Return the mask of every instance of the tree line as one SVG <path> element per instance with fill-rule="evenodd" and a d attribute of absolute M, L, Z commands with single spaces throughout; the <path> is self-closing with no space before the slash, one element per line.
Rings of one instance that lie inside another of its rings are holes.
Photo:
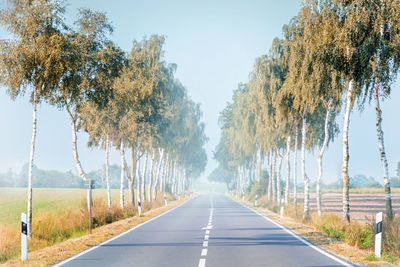
<path fill-rule="evenodd" d="M 341 131 L 343 151 L 342 161 L 343 201 L 343 219 L 350 222 L 349 175 L 349 143 L 350 115 L 355 105 L 362 109 L 366 104 L 374 102 L 376 113 L 376 125 L 379 153 L 382 166 L 382 180 L 385 192 L 386 217 L 393 219 L 390 184 L 382 124 L 382 110 L 380 106 L 381 100 L 389 96 L 400 65 L 400 1 L 396 0 L 369 1 L 365 0 L 306 0 L 299 11 L 282 30 L 282 38 L 275 38 L 268 53 L 257 58 L 247 83 L 241 83 L 233 93 L 232 100 L 221 113 L 219 118 L 222 134 L 213 156 L 219 163 L 220 172 L 227 177 L 233 177 L 236 191 L 242 194 L 250 181 L 268 182 L 266 193 L 271 201 L 279 202 L 282 196 L 286 205 L 289 201 L 290 182 L 293 177 L 293 202 L 297 204 L 297 170 L 299 163 L 296 158 L 299 150 L 301 155 L 300 167 L 302 180 L 304 184 L 304 207 L 303 220 L 310 218 L 310 180 L 305 167 L 305 150 L 318 151 L 316 166 L 319 172 L 316 178 L 317 212 L 321 216 L 321 182 L 323 175 L 323 155 L 328 145 Z M 269 178 L 261 180 L 261 167 L 263 161 L 267 161 Z M 342 130 L 336 122 L 342 109 L 344 113 Z M 281 184 L 281 164 L 286 164 L 286 174 Z M 291 164 L 291 151 L 293 155 L 293 164 Z"/>
<path fill-rule="evenodd" d="M 155 200 L 157 191 L 168 192 L 178 195 L 187 190 L 204 169 L 207 159 L 203 146 L 207 140 L 201 120 L 202 113 L 199 104 L 194 103 L 187 94 L 187 89 L 173 76 L 177 66 L 164 60 L 164 36 L 153 35 L 140 41 L 133 41 L 131 52 L 125 52 L 109 38 L 114 29 L 104 13 L 81 8 L 73 25 L 68 25 L 65 20 L 65 3 L 61 0 L 8 0 L 5 7 L 0 14 L 0 23 L 11 35 L 10 39 L 0 41 L 0 83 L 6 87 L 11 100 L 23 95 L 28 95 L 33 108 L 32 136 L 28 172 L 28 234 L 32 235 L 32 191 L 35 144 L 37 129 L 37 107 L 39 103 L 44 102 L 66 111 L 71 123 L 73 159 L 81 179 L 86 184 L 90 181 L 79 156 L 77 141 L 79 131 L 85 131 L 89 136 L 88 146 L 103 148 L 105 152 L 105 178 L 108 195 L 108 206 L 111 206 L 109 174 L 109 151 L 112 146 L 119 151 L 121 160 L 120 181 L 120 205 L 124 208 L 124 189 L 127 182 L 129 190 L 129 205 L 137 206 L 139 202 Z M 127 162 L 125 153 L 131 153 L 131 163 Z M 135 196 L 134 184 L 139 194 Z M 88 188 L 88 200 L 92 189 Z"/>
<path fill-rule="evenodd" d="M 86 188 L 85 182 L 75 173 L 71 170 L 66 171 L 52 170 L 46 170 L 40 168 L 34 164 L 32 172 L 33 176 L 32 187 L 35 188 Z M 0 173 L 0 187 L 27 187 L 28 183 L 27 179 L 29 171 L 29 164 L 27 163 L 22 166 L 20 171 L 14 171 L 10 169 L 6 172 Z M 88 179 L 91 179 L 96 189 L 99 188 L 107 188 L 106 177 L 106 166 L 104 163 L 100 168 L 86 172 Z M 120 189 L 120 180 L 121 166 L 117 164 L 110 164 L 108 167 L 108 184 L 111 189 Z M 125 189 L 128 189 L 128 185 L 125 183 Z"/>

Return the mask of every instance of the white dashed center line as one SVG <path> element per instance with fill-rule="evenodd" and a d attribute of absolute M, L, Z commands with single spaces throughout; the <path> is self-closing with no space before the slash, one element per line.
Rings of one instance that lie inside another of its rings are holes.
<path fill-rule="evenodd" d="M 212 229 L 213 225 L 212 227 L 213 212 L 214 210 L 213 205 L 212 198 L 210 195 L 211 206 L 208 224 L 207 227 L 206 227 L 202 229 L 206 229 L 203 243 L 203 247 L 201 253 L 201 257 L 203 257 L 207 256 L 208 251 L 207 246 L 208 248 L 208 243 L 210 232 L 209 228 L 210 229 Z M 198 267 L 205 267 L 206 259 L 204 258 L 200 258 Z"/>
<path fill-rule="evenodd" d="M 207 249 L 204 249 L 203 247 L 201 254 L 201 256 L 206 256 L 207 254 Z"/>

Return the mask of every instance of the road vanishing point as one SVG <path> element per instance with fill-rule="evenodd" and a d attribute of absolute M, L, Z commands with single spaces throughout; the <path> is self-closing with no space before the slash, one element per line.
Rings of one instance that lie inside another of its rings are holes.
<path fill-rule="evenodd" d="M 239 203 L 224 195 L 212 194 L 205 194 L 193 198 L 179 206 L 123 233 L 100 244 L 58 263 L 54 266 L 72 267 L 85 266 L 137 266 L 144 267 L 151 266 L 198 267 L 269 266 L 353 266 L 352 264 L 312 244 L 278 223 Z"/>

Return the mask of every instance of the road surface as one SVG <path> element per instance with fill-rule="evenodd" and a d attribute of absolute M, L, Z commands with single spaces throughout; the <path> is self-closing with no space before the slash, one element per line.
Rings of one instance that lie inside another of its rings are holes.
<path fill-rule="evenodd" d="M 200 195 L 178 207 L 117 237 L 63 261 L 56 265 L 65 267 L 76 266 L 138 266 L 142 267 L 151 266 L 196 267 L 253 266 L 352 266 L 346 262 L 316 247 L 270 220 L 226 196 L 213 194 L 215 195 Z"/>

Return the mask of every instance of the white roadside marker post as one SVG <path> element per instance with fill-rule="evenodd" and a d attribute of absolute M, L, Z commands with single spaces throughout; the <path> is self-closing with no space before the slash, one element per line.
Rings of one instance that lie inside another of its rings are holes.
<path fill-rule="evenodd" d="M 280 212 L 280 216 L 282 219 L 284 212 L 283 199 L 282 197 L 280 203 L 281 207 Z"/>
<path fill-rule="evenodd" d="M 254 206 L 257 207 L 258 203 L 258 195 L 256 195 L 255 198 L 255 202 Z"/>
<path fill-rule="evenodd" d="M 380 258 L 381 257 L 381 253 L 382 235 L 382 224 L 383 214 L 382 212 L 378 212 L 376 216 L 376 226 L 375 245 L 375 253 L 376 257 Z"/>
<path fill-rule="evenodd" d="M 140 217 L 142 212 L 141 207 L 141 202 L 139 198 L 138 203 L 138 213 Z"/>
<path fill-rule="evenodd" d="M 92 234 L 92 203 L 93 205 L 92 200 L 92 179 L 89 179 L 88 183 L 89 191 L 89 205 L 88 203 L 89 207 L 89 234 Z"/>
<path fill-rule="evenodd" d="M 25 213 L 21 213 L 21 260 L 24 261 L 28 259 L 28 244 L 27 229 L 28 225 L 27 224 L 27 216 Z"/>
<path fill-rule="evenodd" d="M 164 202 L 165 206 L 169 205 L 167 203 L 167 198 L 165 193 L 164 196 Z"/>

